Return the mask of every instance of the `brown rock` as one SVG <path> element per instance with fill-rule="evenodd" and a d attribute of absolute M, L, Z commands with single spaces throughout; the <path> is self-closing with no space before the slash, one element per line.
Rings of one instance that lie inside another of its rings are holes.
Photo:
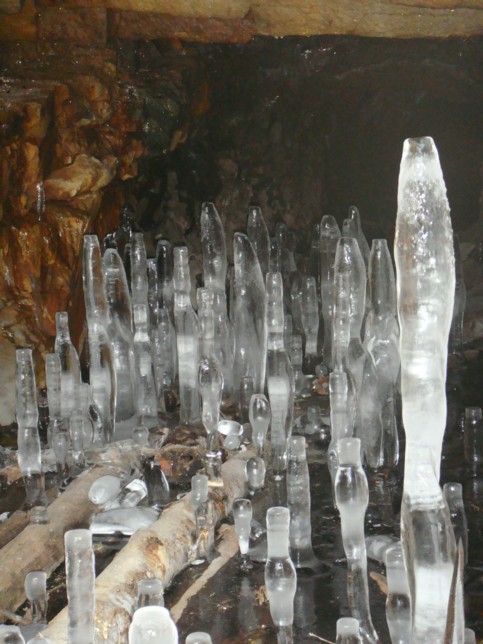
<path fill-rule="evenodd" d="M 256 34 L 256 28 L 250 17 L 232 19 L 204 17 L 189 17 L 156 13 L 145 13 L 130 11 L 115 12 L 112 31 L 113 37 L 128 39 L 139 39 L 178 38 L 183 40 L 201 42 L 244 42 L 249 40 Z"/>
<path fill-rule="evenodd" d="M 85 154 L 79 154 L 72 164 L 61 169 L 54 171 L 44 183 L 45 195 L 46 200 L 57 200 L 68 201 L 79 194 L 91 191 L 95 191 L 107 185 L 114 178 L 117 162 L 116 157 L 108 157 L 103 161 L 89 156 Z"/>
<path fill-rule="evenodd" d="M 102 46 L 106 43 L 107 23 L 106 9 L 102 8 L 81 9 L 83 8 L 67 9 L 62 6 L 42 8 L 38 15 L 39 35 L 40 40 L 66 41 L 92 46 Z"/>
<path fill-rule="evenodd" d="M 33 0 L 26 0 L 25 4 L 20 12 L 9 15 L 3 15 L 0 21 L 0 42 L 12 42 L 35 41 L 37 34 L 36 21 L 37 9 Z"/>
<path fill-rule="evenodd" d="M 112 115 L 111 99 L 107 87 L 97 78 L 93 76 L 83 75 L 76 75 L 71 84 L 73 89 L 83 104 L 95 118 L 96 122 L 102 123 Z M 92 124 L 92 118 L 80 120 L 79 125 Z"/>
<path fill-rule="evenodd" d="M 227 2 L 223 0 L 112 0 L 64 0 L 65 5 L 71 7 L 105 7 L 114 9 L 143 12 L 151 12 L 192 17 L 211 17 L 231 19 L 241 18 L 249 11 L 250 5 L 249 0 L 231 0 Z"/>
<path fill-rule="evenodd" d="M 20 12 L 23 4 L 22 0 L 0 0 L 0 14 L 14 14 Z"/>

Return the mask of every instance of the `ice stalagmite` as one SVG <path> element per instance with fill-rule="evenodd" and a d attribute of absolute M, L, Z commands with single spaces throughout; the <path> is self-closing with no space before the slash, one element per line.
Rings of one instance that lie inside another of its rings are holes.
<path fill-rule="evenodd" d="M 110 313 L 108 330 L 116 375 L 117 386 L 116 391 L 116 419 L 124 420 L 134 415 L 135 407 L 136 373 L 135 369 L 133 335 L 132 312 L 131 301 L 123 262 L 117 251 L 113 249 L 106 249 L 103 258 L 103 265 L 106 293 Z"/>
<path fill-rule="evenodd" d="M 264 280 L 256 254 L 247 236 L 241 233 L 235 233 L 234 238 L 235 291 L 234 320 L 234 335 L 235 339 L 233 377 L 234 398 L 238 400 L 239 396 L 241 380 L 243 376 L 249 375 L 253 377 L 255 393 L 263 393 L 265 382 L 266 343 L 265 296 Z"/>
<path fill-rule="evenodd" d="M 62 311 L 56 313 L 55 317 L 56 327 L 56 336 L 54 346 L 55 352 L 59 355 L 61 367 L 61 414 L 64 421 L 68 423 L 68 419 L 72 410 L 72 404 L 74 388 L 81 380 L 79 357 L 70 337 L 69 326 L 68 312 Z"/>
<path fill-rule="evenodd" d="M 132 302 L 133 306 L 138 304 L 148 306 L 148 287 L 146 251 L 144 241 L 143 233 L 133 233 L 132 237 L 131 252 L 131 284 Z"/>
<path fill-rule="evenodd" d="M 198 384 L 199 340 L 198 318 L 192 306 L 190 298 L 191 282 L 189 267 L 188 250 L 186 246 L 174 248 L 174 283 L 175 295 L 174 310 L 177 341 L 180 406 L 180 423 L 192 423 L 198 421 L 200 417 L 200 410 Z"/>
<path fill-rule="evenodd" d="M 98 238 L 94 235 L 84 235 L 83 262 L 83 282 L 88 332 L 89 362 L 89 368 L 90 382 L 94 401 L 99 409 L 102 419 L 104 438 L 109 443 L 113 437 L 115 425 L 116 375 L 112 351 L 107 330 L 109 326 L 109 312 L 105 289 L 102 261 Z"/>
<path fill-rule="evenodd" d="M 400 335 L 402 409 L 406 438 L 405 474 L 402 507 L 402 537 L 412 603 L 412 642 L 443 642 L 446 624 L 452 576 L 456 559 L 456 546 L 448 508 L 438 482 L 439 478 L 443 436 L 446 422 L 446 398 L 445 389 L 448 336 L 452 317 L 455 279 L 452 231 L 445 185 L 435 144 L 430 137 L 405 140 L 399 176 L 395 250 L 397 277 L 397 295 Z"/>
<path fill-rule="evenodd" d="M 202 204 L 202 209 L 200 222 L 201 232 L 201 238 L 203 257 L 203 269 L 204 285 L 215 291 L 225 292 L 225 284 L 227 268 L 225 235 L 223 225 L 214 203 L 208 202 Z"/>
<path fill-rule="evenodd" d="M 294 383 L 293 370 L 288 356 L 285 351 L 283 337 L 284 320 L 283 305 L 283 287 L 281 274 L 268 272 L 266 278 L 266 303 L 267 325 L 267 385 L 271 411 L 271 439 L 272 469 L 276 478 L 280 478 L 287 465 L 287 442 L 292 428 L 294 399 Z"/>
<path fill-rule="evenodd" d="M 36 383 L 31 349 L 17 349 L 16 354 L 16 416 L 18 427 L 17 437 L 18 441 L 18 464 L 23 477 L 26 490 L 26 502 L 28 506 L 41 505 L 47 505 L 41 461 L 41 448 L 38 427 L 38 412 Z"/>
<path fill-rule="evenodd" d="M 93 644 L 95 637 L 95 582 L 94 555 L 92 547 L 92 535 L 90 530 L 84 529 L 69 530 L 64 534 L 65 549 L 66 584 L 68 603 L 68 640 L 70 644 Z"/>
<path fill-rule="evenodd" d="M 253 206 L 249 208 L 247 223 L 247 235 L 257 255 L 261 270 L 264 278 L 269 269 L 270 255 L 270 239 L 267 227 L 260 207 Z"/>
<path fill-rule="evenodd" d="M 355 206 L 350 206 L 348 212 L 348 219 L 353 222 L 355 234 L 356 239 L 357 239 L 362 256 L 367 268 L 369 260 L 370 249 L 366 238 L 362 229 L 360 216 L 359 209 Z"/>
<path fill-rule="evenodd" d="M 171 317 L 173 317 L 174 298 L 173 275 L 173 248 L 171 242 L 165 239 L 158 240 L 156 251 L 156 259 L 157 273 L 160 289 L 160 308 L 166 308 L 169 312 Z"/>
<path fill-rule="evenodd" d="M 333 335 L 334 291 L 334 266 L 337 243 L 340 236 L 340 230 L 333 216 L 328 215 L 324 215 L 320 223 L 320 273 L 322 314 L 324 325 L 324 363 L 331 368 L 333 367 L 333 351 L 332 347 Z"/>
<path fill-rule="evenodd" d="M 373 239 L 369 262 L 369 289 L 370 309 L 366 319 L 364 344 L 369 354 L 366 359 L 370 358 L 373 362 L 371 371 L 365 368 L 364 373 L 365 380 L 361 394 L 361 413 L 364 426 L 363 447 L 367 464 L 375 468 L 391 468 L 398 462 L 399 450 L 395 411 L 396 382 L 398 377 L 400 364 L 399 353 L 399 328 L 396 317 L 396 289 L 393 265 L 385 239 Z M 371 377 L 374 370 L 377 376 L 376 395 L 371 395 Z M 370 403 L 375 407 L 376 422 L 370 422 Z"/>

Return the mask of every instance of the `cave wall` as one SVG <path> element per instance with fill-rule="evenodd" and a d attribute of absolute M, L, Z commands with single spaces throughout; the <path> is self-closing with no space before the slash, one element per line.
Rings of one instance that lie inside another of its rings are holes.
<path fill-rule="evenodd" d="M 36 51 L 28 47 L 4 50 L 1 62 L 3 72 L 0 97 L 0 327 L 0 357 L 3 372 L 0 382 L 0 425 L 14 421 L 15 347 L 33 347 L 36 361 L 38 386 L 44 386 L 44 353 L 52 351 L 55 334 L 55 313 L 61 309 L 69 311 L 73 341 L 82 348 L 84 320 L 81 274 L 82 239 L 85 233 L 97 233 L 101 239 L 118 226 L 128 184 L 138 173 L 140 161 L 156 169 L 186 135 L 192 115 L 204 108 L 199 98 L 204 77 L 191 56 L 170 56 L 168 51 L 161 55 L 155 47 L 140 52 L 134 45 L 115 50 L 100 48 L 53 49 L 39 58 Z"/>
<path fill-rule="evenodd" d="M 73 7 L 74 24 L 67 9 L 63 21 L 53 20 L 50 32 L 46 26 L 47 9 L 58 11 L 54 4 L 36 5 L 35 33 L 26 29 L 23 40 L 8 43 L 0 26 L 1 53 L 0 136 L 0 262 L 0 359 L 4 368 L 0 385 L 0 426 L 14 420 L 15 346 L 35 347 L 38 383 L 43 385 L 43 356 L 53 348 L 55 311 L 68 309 L 75 343 L 82 345 L 83 319 L 80 258 L 83 233 L 105 234 L 117 227 L 123 203 L 131 208 L 135 230 L 144 231 L 149 255 L 160 237 L 189 244 L 194 274 L 200 273 L 199 211 L 202 201 L 214 200 L 224 220 L 230 249 L 232 232 L 243 228 L 248 204 L 260 204 L 271 229 L 282 219 L 299 232 L 298 255 L 303 267 L 315 223 L 330 212 L 341 224 L 349 205 L 359 205 L 368 238 L 394 236 L 397 178 L 402 142 L 406 136 L 433 135 L 438 146 L 448 187 L 454 227 L 464 242 L 468 284 L 476 298 L 469 329 L 472 339 L 483 336 L 478 243 L 482 241 L 481 185 L 483 129 L 482 39 L 396 41 L 350 37 L 254 38 L 243 44 L 186 43 L 178 39 L 143 41 L 112 38 L 109 21 L 102 23 L 102 7 Z M 7 17 L 18 20 L 31 7 L 27 1 Z"/>

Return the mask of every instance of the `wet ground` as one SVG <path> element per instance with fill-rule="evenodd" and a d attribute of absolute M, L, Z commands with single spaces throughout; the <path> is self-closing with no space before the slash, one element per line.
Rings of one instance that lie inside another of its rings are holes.
<path fill-rule="evenodd" d="M 349 615 L 346 587 L 346 564 L 343 551 L 338 516 L 333 506 L 330 479 L 326 462 L 326 445 L 317 438 L 307 436 L 308 454 L 312 496 L 312 530 L 314 551 L 320 562 L 320 569 L 299 571 L 295 601 L 294 641 L 298 643 L 324 641 L 334 642 L 336 622 L 339 617 Z M 200 593 L 191 598 L 178 624 L 181 643 L 188 633 L 198 630 L 209 632 L 215 644 L 276 642 L 276 634 L 270 615 L 268 602 L 264 590 L 264 563 L 254 563 L 253 569 L 247 573 L 240 572 L 240 560 L 237 554 L 210 580 Z M 465 572 L 465 607 L 467 626 L 474 629 L 479 637 L 483 637 L 483 478 L 470 476 L 464 464 L 461 416 L 465 406 L 483 405 L 482 371 L 480 361 L 450 372 L 448 379 L 448 421 L 442 465 L 442 482 L 455 481 L 463 483 L 465 504 L 469 527 L 469 560 Z M 403 465 L 402 460 L 395 471 L 385 477 L 368 474 L 370 490 L 370 503 L 366 516 L 366 534 L 398 534 L 401 493 L 401 476 Z M 385 619 L 383 566 L 369 560 L 369 587 L 372 617 L 382 642 L 390 642 Z M 167 607 L 174 605 L 186 590 L 206 569 L 207 564 L 185 569 L 166 592 L 165 598 Z M 283 503 L 284 483 L 269 483 L 264 493 L 254 499 L 254 517 L 262 523 L 267 507 Z M 49 612 L 52 618 L 65 603 L 65 580 L 62 566 L 49 580 L 50 595 Z M 98 574 L 109 562 L 125 541 L 113 539 L 96 546 L 96 566 Z M 21 490 L 16 486 L 11 489 L 8 505 L 11 509 L 21 499 Z M 328 401 L 326 397 L 317 397 L 317 402 L 326 408 Z M 314 401 L 304 401 L 304 407 Z"/>

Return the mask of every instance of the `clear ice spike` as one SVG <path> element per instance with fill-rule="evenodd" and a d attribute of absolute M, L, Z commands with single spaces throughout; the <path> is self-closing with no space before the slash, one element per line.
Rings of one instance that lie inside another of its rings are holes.
<path fill-rule="evenodd" d="M 235 280 L 234 284 L 235 298 L 233 323 L 234 327 L 234 346 L 233 389 L 234 398 L 239 402 L 240 383 L 243 376 L 249 375 L 253 376 L 255 393 L 263 393 L 265 382 L 266 354 L 266 346 L 265 286 L 261 269 L 255 251 L 247 236 L 241 233 L 234 233 L 234 254 Z"/>
<path fill-rule="evenodd" d="M 199 332 L 198 319 L 190 300 L 191 283 L 188 258 L 188 250 L 186 246 L 174 248 L 174 274 L 175 302 L 174 306 L 178 362 L 180 409 L 180 423 L 193 423 L 198 421 L 200 417 L 199 392 L 198 387 L 199 345 Z"/>
<path fill-rule="evenodd" d="M 362 229 L 361 220 L 359 209 L 355 206 L 350 206 L 348 212 L 348 219 L 353 222 L 357 240 L 366 266 L 368 265 L 370 250 L 369 245 Z"/>
<path fill-rule="evenodd" d="M 341 235 L 340 230 L 336 221 L 332 215 L 323 216 L 319 227 L 320 237 L 319 241 L 320 255 L 320 272 L 321 292 L 322 314 L 324 325 L 324 345 L 323 352 L 324 362 L 329 368 L 333 368 L 333 326 L 334 304 L 334 265 L 337 242 Z"/>
<path fill-rule="evenodd" d="M 295 392 L 293 370 L 288 356 L 285 350 L 283 334 L 284 326 L 283 297 L 283 287 L 281 274 L 268 272 L 266 278 L 266 302 L 267 324 L 267 384 L 271 413 L 271 442 L 272 468 L 275 477 L 280 478 L 285 470 L 287 462 L 287 441 L 292 431 L 294 398 Z"/>
<path fill-rule="evenodd" d="M 71 340 L 69 329 L 69 321 L 67 312 L 57 312 L 55 316 L 56 328 L 56 335 L 54 345 L 54 349 L 60 358 L 61 372 L 61 410 L 63 419 L 68 419 L 70 413 L 72 408 L 71 404 L 73 397 L 73 392 L 75 385 L 81 382 L 80 364 L 78 354 Z"/>
<path fill-rule="evenodd" d="M 301 311 L 302 319 L 302 324 L 305 336 L 305 366 L 306 372 L 310 374 L 315 373 L 315 367 L 318 361 L 317 343 L 319 326 L 319 313 L 316 281 L 314 277 L 304 277 L 302 283 Z"/>
<path fill-rule="evenodd" d="M 265 440 L 270 423 L 271 415 L 270 405 L 266 397 L 263 393 L 257 393 L 252 396 L 250 400 L 249 413 L 249 419 L 252 429 L 252 441 L 258 456 L 263 458 Z"/>
<path fill-rule="evenodd" d="M 133 416 L 136 412 L 136 373 L 134 353 L 132 307 L 124 265 L 117 251 L 113 249 L 106 249 L 103 258 L 103 265 L 106 293 L 110 314 L 108 330 L 116 375 L 116 419 L 125 420 Z"/>
<path fill-rule="evenodd" d="M 466 287 L 464 279 L 463 265 L 458 234 L 453 234 L 454 251 L 455 261 L 455 291 L 453 311 L 450 333 L 449 351 L 453 354 L 463 355 L 463 330 L 464 316 L 466 304 Z"/>
<path fill-rule="evenodd" d="M 287 503 L 290 514 L 290 526 L 289 533 L 290 555 L 296 568 L 312 568 L 317 562 L 312 546 L 311 523 L 310 511 L 311 507 L 309 471 L 306 456 L 306 444 L 304 436 L 291 436 L 288 441 L 287 493 Z"/>
<path fill-rule="evenodd" d="M 92 532 L 87 529 L 77 529 L 68 531 L 64 534 L 66 579 L 68 606 L 68 638 L 70 644 L 94 644 L 95 634 L 95 577 L 94 554 L 92 546 Z"/>
<path fill-rule="evenodd" d="M 145 305 L 148 309 L 148 288 L 147 265 L 147 259 L 143 233 L 133 233 L 131 245 L 131 299 L 133 305 Z"/>
<path fill-rule="evenodd" d="M 104 442 L 109 442 L 113 439 L 115 424 L 116 382 L 116 374 L 112 352 L 108 334 L 109 320 L 109 311 L 106 294 L 102 262 L 98 238 L 94 235 L 85 235 L 83 253 L 83 282 L 88 334 L 89 364 L 89 378 L 94 401 L 99 410 L 102 421 L 103 436 Z"/>
<path fill-rule="evenodd" d="M 409 591 L 406 568 L 405 566 L 402 546 L 400 542 L 393 545 L 386 550 L 385 555 L 386 576 L 388 587 L 388 592 L 386 600 L 386 617 L 392 644 L 411 644 L 411 611 Z"/>
<path fill-rule="evenodd" d="M 151 422 L 156 422 L 158 414 L 157 412 L 158 408 L 152 355 L 151 350 L 151 343 L 148 331 L 148 314 L 146 305 L 133 304 L 133 314 L 135 331 L 133 341 L 135 362 L 137 378 L 136 396 L 137 402 L 137 411 L 139 419 L 151 419 Z"/>
<path fill-rule="evenodd" d="M 251 530 L 251 524 L 253 513 L 251 501 L 248 499 L 241 498 L 233 500 L 232 509 L 234 520 L 236 533 L 238 538 L 240 552 L 242 557 L 241 568 L 243 572 L 250 570 L 253 566 L 248 555 L 249 549 L 249 541 Z"/>
<path fill-rule="evenodd" d="M 361 464 L 361 444 L 358 438 L 342 438 L 339 442 L 339 462 L 335 482 L 335 501 L 340 515 L 343 545 L 347 560 L 347 589 L 350 609 L 353 617 L 359 619 L 360 631 L 363 642 L 375 643 L 380 641 L 373 625 L 370 610 L 369 594 L 367 574 L 367 557 L 365 543 L 364 521 L 369 497 L 367 480 Z"/>
<path fill-rule="evenodd" d="M 295 567 L 289 556 L 289 535 L 290 513 L 286 507 L 272 507 L 267 512 L 266 518 L 267 528 L 267 559 L 265 567 L 265 584 L 269 600 L 271 617 L 275 625 L 280 629 L 288 629 L 288 636 L 287 641 L 291 641 L 291 629 L 294 617 L 294 600 L 297 583 L 297 577 Z"/>
<path fill-rule="evenodd" d="M 463 546 L 466 564 L 468 560 L 468 527 L 463 498 L 463 487 L 461 483 L 453 482 L 446 482 L 443 487 L 443 493 L 449 508 L 455 538 L 457 543 L 461 540 Z"/>
<path fill-rule="evenodd" d="M 138 609 L 134 612 L 129 630 L 128 640 L 129 644 L 152 644 L 156 643 L 169 644 L 178 644 L 178 632 L 175 624 L 170 615 L 169 611 L 164 606 L 145 606 Z"/>
<path fill-rule="evenodd" d="M 47 353 L 45 360 L 45 366 L 47 390 L 47 395 L 49 411 L 49 424 L 47 432 L 49 446 L 52 447 L 52 437 L 56 432 L 60 431 L 62 418 L 61 413 L 61 367 L 60 358 L 57 353 Z"/>
<path fill-rule="evenodd" d="M 406 463 L 418 461 L 419 447 L 426 444 L 431 450 L 435 477 L 439 479 L 442 442 L 446 421 L 446 395 L 445 390 L 448 336 L 453 312 L 455 277 L 452 228 L 446 190 L 437 150 L 431 137 L 408 139 L 404 142 L 398 185 L 398 210 L 396 223 L 395 254 L 400 335 L 402 412 L 406 436 Z"/>
<path fill-rule="evenodd" d="M 157 272 L 160 288 L 160 307 L 167 309 L 169 311 L 171 318 L 173 318 L 174 308 L 174 295 L 173 272 L 173 248 L 171 242 L 165 239 L 158 240 L 156 251 L 156 260 Z"/>
<path fill-rule="evenodd" d="M 260 207 L 254 206 L 249 207 L 247 222 L 247 236 L 253 247 L 257 256 L 264 280 L 266 274 L 269 270 L 270 256 L 270 239 L 267 227 Z"/>
<path fill-rule="evenodd" d="M 203 264 L 203 269 L 204 285 L 214 291 L 219 291 L 225 294 L 225 285 L 227 269 L 226 249 L 225 234 L 223 225 L 218 212 L 214 204 L 210 202 L 206 202 L 202 204 L 200 223 Z"/>

